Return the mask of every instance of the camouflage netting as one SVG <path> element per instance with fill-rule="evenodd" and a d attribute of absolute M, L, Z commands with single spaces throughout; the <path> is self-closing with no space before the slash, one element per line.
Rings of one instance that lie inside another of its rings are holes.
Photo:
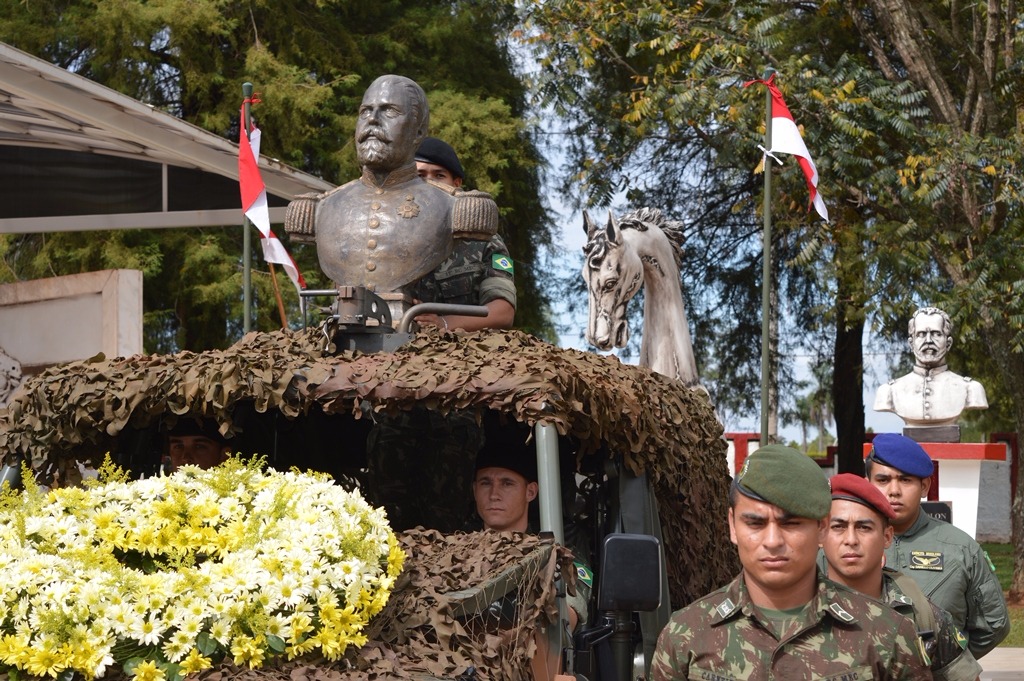
<path fill-rule="evenodd" d="M 366 404 L 376 411 L 397 411 L 419 405 L 445 413 L 457 409 L 492 409 L 531 425 L 543 420 L 579 440 L 584 457 L 605 445 L 610 452 L 621 453 L 631 470 L 650 474 L 659 501 L 669 567 L 672 602 L 677 608 L 725 582 L 737 568 L 726 525 L 728 479 L 722 430 L 706 397 L 671 379 L 606 356 L 559 348 L 517 331 L 484 331 L 467 334 L 427 332 L 393 353 L 322 355 L 322 335 L 313 329 L 305 332 L 252 333 L 225 351 L 82 361 L 53 368 L 24 382 L 0 416 L 0 452 L 23 452 L 37 470 L 95 446 L 129 426 L 139 429 L 174 414 L 215 418 L 226 435 L 234 432 L 233 411 L 241 402 L 251 402 L 257 411 L 277 410 L 290 419 L 305 413 L 315 402 L 326 412 L 363 417 Z"/>

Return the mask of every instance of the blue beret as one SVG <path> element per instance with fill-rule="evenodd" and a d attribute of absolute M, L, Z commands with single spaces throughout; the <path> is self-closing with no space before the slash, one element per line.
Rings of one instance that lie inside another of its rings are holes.
<path fill-rule="evenodd" d="M 897 469 L 906 474 L 921 478 L 927 478 L 932 475 L 934 468 L 933 462 L 921 446 L 911 438 L 895 433 L 882 433 L 875 436 L 872 442 L 872 449 L 868 458 L 890 467 Z"/>
<path fill-rule="evenodd" d="M 793 516 L 819 520 L 828 515 L 831 505 L 831 497 L 829 483 L 819 466 L 808 456 L 790 447 L 774 444 L 759 448 L 745 460 L 742 468 L 735 478 L 736 489 L 746 496 L 772 504 Z"/>

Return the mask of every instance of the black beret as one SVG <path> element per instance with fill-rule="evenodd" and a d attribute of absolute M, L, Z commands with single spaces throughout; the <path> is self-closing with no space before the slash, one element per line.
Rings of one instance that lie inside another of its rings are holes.
<path fill-rule="evenodd" d="M 197 436 L 205 437 L 221 444 L 227 444 L 227 439 L 220 432 L 217 423 L 210 419 L 204 419 L 198 420 L 191 417 L 183 417 L 178 419 L 174 426 L 169 429 L 168 434 L 171 437 L 176 436 L 180 437 Z"/>
<path fill-rule="evenodd" d="M 537 482 L 537 467 L 536 450 L 532 443 L 519 442 L 513 437 L 488 437 L 485 444 L 478 454 L 475 466 L 476 471 L 486 468 L 502 468 L 511 470 L 523 476 L 527 482 Z"/>
<path fill-rule="evenodd" d="M 426 136 L 415 153 L 415 160 L 437 165 L 445 168 L 456 178 L 464 179 L 464 171 L 455 151 L 449 144 L 437 138 Z"/>

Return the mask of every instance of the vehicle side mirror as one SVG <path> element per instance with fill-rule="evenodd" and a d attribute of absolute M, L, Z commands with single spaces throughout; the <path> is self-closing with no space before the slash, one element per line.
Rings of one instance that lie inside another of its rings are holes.
<path fill-rule="evenodd" d="M 599 576 L 598 609 L 606 611 L 653 611 L 659 607 L 661 600 L 661 555 L 659 542 L 655 537 L 639 534 L 615 533 L 605 537 L 601 560 L 601 570 Z"/>

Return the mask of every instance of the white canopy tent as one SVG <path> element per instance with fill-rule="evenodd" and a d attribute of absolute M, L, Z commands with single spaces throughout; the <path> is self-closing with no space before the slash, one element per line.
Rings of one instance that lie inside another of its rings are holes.
<path fill-rule="evenodd" d="M 113 229 L 218 226 L 240 224 L 242 219 L 238 189 L 238 149 L 237 144 L 0 42 L 0 234 Z M 267 187 L 272 223 L 282 223 L 287 201 L 301 193 L 333 189 L 334 184 L 262 156 L 259 165 Z"/>

